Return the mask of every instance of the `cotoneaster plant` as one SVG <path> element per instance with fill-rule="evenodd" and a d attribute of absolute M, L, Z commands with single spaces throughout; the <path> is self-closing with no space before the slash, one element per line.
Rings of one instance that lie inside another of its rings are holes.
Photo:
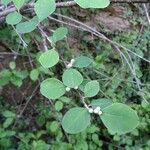
<path fill-rule="evenodd" d="M 58 80 L 57 78 L 48 78 L 43 81 L 40 86 L 40 90 L 41 94 L 50 100 L 55 100 L 59 98 L 72 90 L 76 90 L 76 91 L 80 98 L 80 100 L 84 107 L 76 107 L 72 108 L 65 113 L 63 118 L 61 122 L 63 129 L 68 133 L 72 134 L 76 134 L 81 132 L 87 128 L 92 122 L 92 117 L 98 116 L 102 121 L 111 134 L 123 134 L 127 133 L 131 131 L 138 126 L 139 120 L 136 112 L 128 106 L 124 104 L 120 103 L 113 103 L 111 100 L 98 98 L 100 99 L 93 100 L 92 97 L 96 96 L 99 92 L 100 88 L 99 82 L 96 80 L 87 81 L 80 72 L 80 70 L 89 67 L 93 63 L 92 59 L 85 56 L 79 56 L 79 57 L 72 59 L 66 66 L 62 75 L 62 80 Z M 6 20 L 7 24 L 11 25 L 19 35 L 29 33 L 39 27 L 40 23 L 52 14 L 53 14 L 56 9 L 56 4 L 55 0 L 38 0 L 31 3 L 25 0 L 2 0 L 2 3 L 7 6 L 11 2 L 16 6 L 16 10 L 10 13 L 6 16 Z M 59 54 L 56 50 L 55 46 L 58 41 L 62 39 L 67 36 L 68 30 L 64 27 L 60 27 L 54 31 L 53 35 L 47 38 L 50 43 L 52 47 L 41 54 L 38 60 L 43 67 L 47 69 L 53 67 L 60 61 Z M 104 8 L 108 6 L 111 0 L 74 0 L 80 7 L 85 8 Z M 34 16 L 30 19 L 20 13 L 20 10 L 26 3 L 30 3 L 31 8 L 33 8 L 34 12 Z M 87 100 L 91 100 L 91 104 L 87 104 Z"/>
<path fill-rule="evenodd" d="M 124 104 L 120 103 L 113 103 L 111 100 L 107 99 L 101 99 L 92 100 L 90 104 L 88 105 L 86 104 L 86 100 L 93 99 L 91 98 L 95 96 L 99 93 L 100 87 L 99 83 L 97 80 L 93 80 L 89 81 L 85 84 L 83 84 L 86 79 L 84 79 L 82 75 L 79 71 L 81 68 L 83 69 L 88 66 L 92 64 L 93 60 L 85 56 L 80 56 L 76 58 L 71 60 L 66 67 L 66 68 L 63 73 L 62 77 L 62 81 L 59 80 L 55 78 L 49 78 L 45 80 L 41 83 L 40 91 L 42 95 L 51 100 L 55 100 L 59 98 L 65 94 L 66 93 L 71 91 L 72 90 L 76 90 L 77 94 L 78 92 L 80 96 L 81 103 L 82 102 L 84 107 L 76 107 L 72 108 L 66 112 L 62 120 L 62 126 L 64 130 L 68 133 L 72 134 L 76 134 L 81 132 L 87 128 L 91 123 L 92 121 L 91 117 L 96 115 L 100 118 L 111 134 L 124 134 L 129 132 L 136 128 L 139 122 L 138 115 L 137 117 L 136 111 L 135 111 L 128 106 Z M 58 52 L 56 52 L 56 51 L 52 49 L 53 50 L 49 50 L 41 55 L 39 59 L 40 63 L 42 60 L 50 63 L 48 65 L 47 67 L 43 65 L 43 67 L 49 68 L 48 67 L 51 63 L 55 64 L 59 61 L 56 59 L 54 59 L 56 61 L 50 61 L 55 57 L 52 55 Z M 51 56 L 47 57 L 46 53 L 49 53 L 47 52 L 51 52 L 53 53 Z M 80 95 L 81 93 L 84 95 Z"/>

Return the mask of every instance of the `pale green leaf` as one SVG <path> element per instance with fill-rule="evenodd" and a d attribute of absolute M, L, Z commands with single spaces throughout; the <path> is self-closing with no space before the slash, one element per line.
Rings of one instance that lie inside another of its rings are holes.
<path fill-rule="evenodd" d="M 39 75 L 39 70 L 38 69 L 34 69 L 30 72 L 30 76 L 31 80 L 36 81 L 38 79 Z"/>
<path fill-rule="evenodd" d="M 27 33 L 28 33 L 36 29 L 37 25 L 38 25 L 38 21 L 37 17 L 32 18 L 31 20 L 27 21 L 17 24 L 16 28 L 17 32 L 22 33 L 20 34 Z"/>
<path fill-rule="evenodd" d="M 2 111 L 3 116 L 7 118 L 13 118 L 17 115 L 12 112 L 8 110 L 7 110 L 3 112 Z"/>
<path fill-rule="evenodd" d="M 6 128 L 7 128 L 13 123 L 14 119 L 15 118 L 7 118 L 3 124 L 3 127 Z"/>
<path fill-rule="evenodd" d="M 135 111 L 128 106 L 124 104 L 120 103 L 115 103 L 103 109 L 101 117 L 102 121 L 104 124 L 108 129 L 111 134 L 123 134 L 127 133 L 131 131 L 137 127 L 139 123 L 139 119 L 137 115 L 136 111 Z"/>
<path fill-rule="evenodd" d="M 12 0 L 15 6 L 18 10 L 22 7 L 25 2 L 25 0 Z"/>
<path fill-rule="evenodd" d="M 66 38 L 66 36 L 68 32 L 67 28 L 63 27 L 61 27 L 57 29 L 56 28 L 55 32 L 54 32 L 52 37 L 51 37 L 53 42 L 55 43 L 60 40 L 62 40 L 65 36 Z"/>
<path fill-rule="evenodd" d="M 90 105 L 94 107 L 99 106 L 102 110 L 107 107 L 113 104 L 114 103 L 110 100 L 105 98 L 102 98 L 93 100 L 92 101 Z"/>
<path fill-rule="evenodd" d="M 77 86 L 78 86 L 83 82 L 83 78 L 80 72 L 75 69 L 70 68 L 70 69 L 65 70 L 65 72 L 63 74 L 62 78 L 63 82 L 67 87 L 74 88 Z"/>
<path fill-rule="evenodd" d="M 72 134 L 76 134 L 83 131 L 84 130 L 90 125 L 90 118 L 91 120 L 89 112 L 88 113 L 87 109 L 78 107 L 74 107 L 76 108 L 73 108 L 68 111 L 67 112 L 64 116 L 62 120 L 62 126 L 64 130 L 68 133 Z"/>
<path fill-rule="evenodd" d="M 11 83 L 16 86 L 18 87 L 22 87 L 21 86 L 23 83 L 22 79 L 18 78 L 19 77 L 12 76 L 10 79 Z"/>
<path fill-rule="evenodd" d="M 56 99 L 60 97 L 65 94 L 66 90 L 65 87 L 62 82 L 57 79 L 53 78 L 49 78 L 45 80 L 41 83 L 40 90 L 41 94 L 49 99 Z"/>
<path fill-rule="evenodd" d="M 98 93 L 100 89 L 98 81 L 94 80 L 89 82 L 85 85 L 84 91 L 85 97 L 92 97 L 98 94 Z"/>
<path fill-rule="evenodd" d="M 38 17 L 40 22 L 42 21 L 54 12 L 56 8 L 55 0 L 37 0 L 37 2 L 36 2 L 34 7 L 35 13 L 36 13 Z"/>
<path fill-rule="evenodd" d="M 59 111 L 63 109 L 63 103 L 61 101 L 57 101 L 55 104 L 55 108 L 58 112 Z"/>
<path fill-rule="evenodd" d="M 85 8 L 103 8 L 107 7 L 110 3 L 110 0 L 74 0 L 80 7 Z"/>
<path fill-rule="evenodd" d="M 22 15 L 19 13 L 15 11 L 15 12 L 10 13 L 6 16 L 6 20 L 7 24 L 14 25 L 19 23 L 22 19 Z"/>
<path fill-rule="evenodd" d="M 92 59 L 89 58 L 85 56 L 80 56 L 76 58 L 74 63 L 73 64 L 74 67 L 82 68 L 87 67 L 92 63 Z"/>
<path fill-rule="evenodd" d="M 52 67 L 58 63 L 59 61 L 59 55 L 57 51 L 53 50 L 49 50 L 47 51 L 40 55 L 42 56 L 39 57 L 39 61 L 44 68 L 48 68 Z"/>
<path fill-rule="evenodd" d="M 2 0 L 2 5 L 3 3 L 6 7 L 12 0 Z"/>

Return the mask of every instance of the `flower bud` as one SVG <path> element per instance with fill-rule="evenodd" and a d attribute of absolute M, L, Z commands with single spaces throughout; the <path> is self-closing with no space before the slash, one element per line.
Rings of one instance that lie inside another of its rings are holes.
<path fill-rule="evenodd" d="M 72 64 L 70 62 L 67 66 L 67 68 L 71 68 L 72 66 Z"/>
<path fill-rule="evenodd" d="M 102 110 L 101 112 L 100 110 L 98 114 L 101 115 L 102 114 Z"/>
<path fill-rule="evenodd" d="M 75 59 L 71 59 L 71 63 L 72 65 L 75 61 Z"/>
<path fill-rule="evenodd" d="M 89 113 L 93 113 L 93 109 L 91 108 L 88 109 Z"/>
<path fill-rule="evenodd" d="M 78 86 L 75 86 L 74 89 L 78 89 Z"/>
<path fill-rule="evenodd" d="M 94 113 L 97 114 L 99 113 L 99 109 L 98 111 L 97 107 L 94 109 Z"/>
<path fill-rule="evenodd" d="M 70 89 L 69 87 L 66 87 L 66 90 L 67 92 L 71 90 Z"/>
<path fill-rule="evenodd" d="M 94 113 L 99 114 L 101 108 L 98 106 L 94 109 Z"/>

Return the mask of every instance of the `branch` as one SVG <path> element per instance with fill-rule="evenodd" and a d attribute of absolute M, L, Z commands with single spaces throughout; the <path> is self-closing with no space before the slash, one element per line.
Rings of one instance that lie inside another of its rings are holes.
<path fill-rule="evenodd" d="M 150 3 L 150 0 L 109 0 L 113 3 Z M 2 11 L 0 11 L 0 18 L 7 15 L 8 14 L 12 12 L 16 11 L 16 9 L 14 5 L 12 5 L 8 7 Z M 69 7 L 77 5 L 76 2 L 72 1 L 67 1 L 69 2 L 58 2 L 56 3 L 56 7 Z M 22 7 L 21 11 L 22 11 L 26 8 L 32 9 L 34 8 L 34 4 L 32 3 L 28 4 L 27 4 Z"/>

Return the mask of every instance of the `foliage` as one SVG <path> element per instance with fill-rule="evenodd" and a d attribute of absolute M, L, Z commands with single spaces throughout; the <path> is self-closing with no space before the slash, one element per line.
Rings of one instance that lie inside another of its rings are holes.
<path fill-rule="evenodd" d="M 23 115 L 26 108 L 35 93 L 33 92 L 29 98 L 25 98 L 25 105 L 22 112 L 18 115 L 15 107 L 1 103 L 0 114 L 2 118 L 2 123 L 0 123 L 0 130 L 2 134 L 0 136 L 0 149 L 21 149 L 25 150 L 34 149 L 38 150 L 59 149 L 95 149 L 114 149 L 114 142 L 119 148 L 125 147 L 125 149 L 134 149 L 143 148 L 148 149 L 149 143 L 147 134 L 143 140 L 146 144 L 142 145 L 139 141 L 141 141 L 139 134 L 143 135 L 149 128 L 149 116 L 144 114 L 149 112 L 149 104 L 147 99 L 150 98 L 149 91 L 149 86 L 147 83 L 147 76 L 149 80 L 149 73 L 145 74 L 145 70 L 141 66 L 147 61 L 143 61 L 144 54 L 149 52 L 142 48 L 149 43 L 149 32 L 146 32 L 143 36 L 145 43 L 137 48 L 137 45 L 129 44 L 135 41 L 137 33 L 132 36 L 123 33 L 122 36 L 113 35 L 113 40 L 122 44 L 128 47 L 134 56 L 130 56 L 126 48 L 118 49 L 115 47 L 120 53 L 109 52 L 113 47 L 112 42 L 108 43 L 104 43 L 96 39 L 94 42 L 88 41 L 83 34 L 80 43 L 86 50 L 84 54 L 74 54 L 69 47 L 66 38 L 70 33 L 66 27 L 59 27 L 52 31 L 50 36 L 44 31 L 43 24 L 49 26 L 48 19 L 55 12 L 57 7 L 55 0 L 35 0 L 32 5 L 34 12 L 31 16 L 25 15 L 21 12 L 21 8 L 30 2 L 23 0 L 3 0 L 2 3 L 7 6 L 11 1 L 17 9 L 6 16 L 7 29 L 1 31 L 0 39 L 6 37 L 7 41 L 9 38 L 8 29 L 10 28 L 15 45 L 15 49 L 21 43 L 18 52 L 16 49 L 15 53 L 28 58 L 31 65 L 30 71 L 26 69 L 22 70 L 18 69 L 16 61 L 11 61 L 8 68 L 3 69 L 0 73 L 0 87 L 3 88 L 11 83 L 19 88 L 23 85 L 23 80 L 30 78 L 34 83 L 38 83 L 41 95 L 35 98 L 41 100 L 36 107 L 33 121 L 34 127 L 29 125 L 29 117 L 27 118 Z M 74 0 L 82 8 L 104 8 L 111 4 L 109 0 L 96 1 Z M 37 47 L 43 46 L 42 50 L 38 52 L 30 45 L 32 41 L 37 41 L 34 43 L 39 43 Z M 92 55 L 89 51 L 90 44 L 92 49 L 97 49 Z M 136 95 L 139 98 L 134 98 L 137 104 L 134 105 L 131 99 Z M 145 88 L 139 79 L 143 79 L 146 85 Z M 142 61 L 137 60 L 135 56 L 142 58 Z M 17 145 L 12 145 L 14 140 Z M 106 146 L 109 141 L 111 146 Z M 120 61 L 123 64 L 120 68 Z M 87 27 L 86 31 L 91 30 Z M 100 35 L 96 31 L 96 35 Z M 21 109 L 23 103 L 21 101 Z"/>
<path fill-rule="evenodd" d="M 104 149 L 109 148 L 110 150 L 118 147 L 121 149 L 125 147 L 125 149 L 144 149 L 149 150 L 149 133 L 148 135 L 150 119 L 149 117 L 150 107 L 143 107 L 140 105 L 133 105 L 133 109 L 137 110 L 139 117 L 140 122 L 138 127 L 128 134 L 122 135 L 114 134 L 116 135 L 110 135 L 105 128 L 104 129 L 102 125 L 97 116 L 93 121 L 95 122 L 85 130 L 79 134 L 74 135 L 67 135 L 67 137 L 63 135 L 63 131 L 60 127 L 61 125 L 59 121 L 59 116 L 61 116 L 61 111 L 57 112 L 49 106 L 47 108 L 44 101 L 39 103 L 36 107 L 38 114 L 35 119 L 36 122 L 34 124 L 36 130 L 33 131 L 31 126 L 28 125 L 29 118 L 20 118 L 17 122 L 17 126 L 13 129 L 12 127 L 14 122 L 18 119 L 16 115 L 15 108 L 10 105 L 6 105 L 4 102 L 4 99 L 1 98 L 0 110 L 0 116 L 2 120 L 0 124 L 0 129 L 1 133 L 0 138 L 0 148 L 5 150 L 6 149 L 11 149 L 16 147 L 19 149 L 27 150 L 34 149 L 44 150 L 49 148 L 53 150 L 58 149 L 74 149 L 72 148 L 81 149 L 86 149 L 84 150 L 90 149 L 94 150 L 95 149 Z M 5 128 L 3 128 L 7 122 L 8 118 L 13 118 L 13 122 Z M 64 105 L 70 103 L 69 101 L 64 102 L 61 98 L 60 100 Z M 56 121 L 52 121 L 55 117 Z M 69 142 L 66 141 L 66 137 L 67 139 Z M 33 113 L 32 115 L 34 115 L 34 111 Z M 16 141 L 14 145 L 14 141 Z"/>

